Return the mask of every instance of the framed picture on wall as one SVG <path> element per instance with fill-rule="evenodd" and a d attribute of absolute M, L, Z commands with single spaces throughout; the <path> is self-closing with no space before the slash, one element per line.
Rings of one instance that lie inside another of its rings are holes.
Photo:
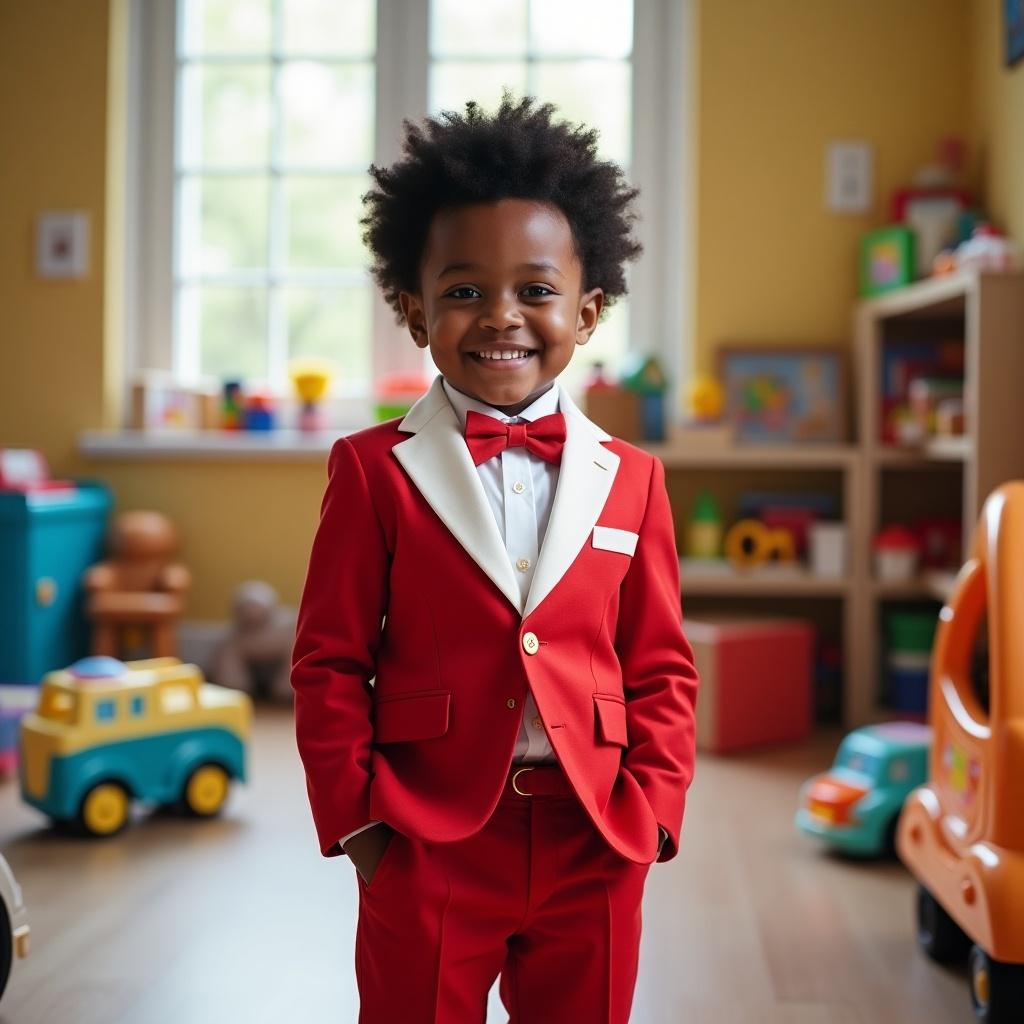
<path fill-rule="evenodd" d="M 847 440 L 846 400 L 847 376 L 845 349 L 834 346 L 763 345 L 730 343 L 717 348 L 717 373 L 725 393 L 726 417 L 734 427 L 737 441 L 775 444 L 798 443 L 841 443 Z"/>
<path fill-rule="evenodd" d="M 1005 62 L 1008 67 L 1014 66 L 1024 55 L 1024 0 L 1003 0 L 1005 28 Z"/>

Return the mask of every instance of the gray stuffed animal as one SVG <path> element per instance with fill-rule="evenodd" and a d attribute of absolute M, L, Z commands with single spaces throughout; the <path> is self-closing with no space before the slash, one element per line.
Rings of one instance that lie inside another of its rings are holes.
<path fill-rule="evenodd" d="M 280 701 L 291 701 L 290 664 L 295 635 L 296 609 L 281 606 L 277 592 L 264 581 L 246 581 L 239 585 L 233 595 L 233 624 L 213 654 L 210 676 L 216 683 Z"/>

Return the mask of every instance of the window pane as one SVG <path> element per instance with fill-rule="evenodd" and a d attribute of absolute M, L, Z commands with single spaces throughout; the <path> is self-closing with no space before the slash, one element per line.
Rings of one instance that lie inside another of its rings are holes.
<path fill-rule="evenodd" d="M 331 386 L 334 391 L 347 390 L 356 387 L 369 388 L 371 379 L 370 342 L 372 335 L 372 290 L 369 283 L 363 288 L 335 289 L 291 288 L 286 291 L 289 338 L 289 358 L 315 358 L 329 360 L 336 370 Z"/>
<path fill-rule="evenodd" d="M 361 239 L 362 227 L 358 222 L 363 213 L 360 195 L 369 189 L 369 179 L 364 176 L 347 176 L 308 178 L 294 176 L 286 180 L 285 187 L 287 210 L 287 263 L 290 268 L 357 269 L 367 266 L 369 258 Z"/>
<path fill-rule="evenodd" d="M 342 5 L 336 0 L 286 0 L 283 11 L 284 49 L 290 53 L 317 54 L 337 54 L 351 56 L 372 56 L 375 50 L 376 24 L 376 0 L 346 0 Z"/>
<path fill-rule="evenodd" d="M 221 380 L 235 378 L 247 381 L 267 378 L 267 294 L 262 288 L 186 287 L 181 290 L 181 301 L 186 321 L 189 308 L 195 309 L 198 333 L 199 372 Z M 187 321 L 182 328 L 188 329 Z"/>
<path fill-rule="evenodd" d="M 554 2 L 541 2 L 535 0 L 530 5 L 530 46 L 532 51 L 541 55 L 575 55 L 625 57 L 631 53 L 633 30 L 633 0 L 558 0 Z"/>
<path fill-rule="evenodd" d="M 598 152 L 605 158 L 615 160 L 625 167 L 631 163 L 631 65 L 624 61 L 539 61 L 535 66 L 535 85 L 537 95 L 557 105 L 559 116 L 575 123 L 582 122 L 599 130 Z"/>
<path fill-rule="evenodd" d="M 188 54 L 202 52 L 224 54 L 261 52 L 269 49 L 271 28 L 271 0 L 184 0 L 182 24 L 182 51 Z"/>
<path fill-rule="evenodd" d="M 183 179 L 180 194 L 181 209 L 179 221 L 181 233 L 179 273 L 187 275 L 264 267 L 267 262 L 268 204 L 268 179 L 252 177 L 201 178 L 193 176 Z"/>
<path fill-rule="evenodd" d="M 526 92 L 526 62 L 466 62 L 444 61 L 432 63 L 430 75 L 430 111 L 435 112 L 443 110 L 456 110 L 464 113 L 466 100 L 474 99 L 488 110 L 495 110 L 500 103 L 504 86 L 511 88 L 518 98 Z"/>
<path fill-rule="evenodd" d="M 354 168 L 365 169 L 372 160 L 374 137 L 374 91 L 373 66 L 368 63 L 334 66 L 319 62 L 304 61 L 286 64 L 280 77 L 285 121 L 285 162 L 291 166 Z"/>
<path fill-rule="evenodd" d="M 182 70 L 182 129 L 180 151 L 182 165 L 189 168 L 201 166 L 264 167 L 269 162 L 270 74 L 266 66 L 251 64 L 189 65 Z"/>
<path fill-rule="evenodd" d="M 438 56 L 471 55 L 477 57 L 493 55 L 498 56 L 525 56 L 527 37 L 527 0 L 503 0 L 497 3 L 478 0 L 434 0 L 431 4 L 431 53 Z"/>

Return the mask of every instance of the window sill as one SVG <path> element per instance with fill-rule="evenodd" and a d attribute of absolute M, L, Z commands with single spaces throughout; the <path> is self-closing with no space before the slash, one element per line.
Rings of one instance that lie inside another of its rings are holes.
<path fill-rule="evenodd" d="M 99 460 L 180 460 L 187 461 L 211 459 L 314 461 L 322 462 L 336 439 L 362 428 L 357 426 L 308 433 L 290 429 L 281 429 L 268 432 L 175 430 L 128 430 L 86 431 L 79 436 L 78 450 L 83 456 Z"/>

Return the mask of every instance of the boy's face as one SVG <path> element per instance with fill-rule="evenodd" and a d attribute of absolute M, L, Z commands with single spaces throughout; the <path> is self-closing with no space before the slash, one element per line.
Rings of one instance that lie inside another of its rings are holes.
<path fill-rule="evenodd" d="M 582 293 L 582 269 L 574 249 L 571 228 L 564 214 L 554 206 L 531 200 L 512 198 L 440 211 L 431 224 L 420 268 L 420 293 L 400 292 L 399 301 L 416 345 L 429 348 L 436 367 L 456 389 L 513 416 L 532 403 L 568 365 L 576 345 L 585 345 L 594 329 L 605 297 L 600 287 Z M 511 360 L 493 361 L 476 353 L 512 349 L 527 353 Z"/>

